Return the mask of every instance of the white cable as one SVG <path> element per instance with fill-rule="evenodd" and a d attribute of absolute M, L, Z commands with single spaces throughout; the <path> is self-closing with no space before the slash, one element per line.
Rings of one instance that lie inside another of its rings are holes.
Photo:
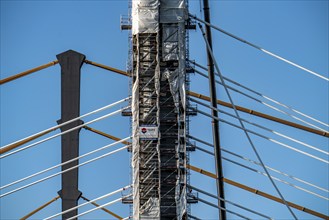
<path fill-rule="evenodd" d="M 71 211 L 79 208 L 88 204 L 92 204 L 91 203 L 108 197 L 123 191 L 131 187 L 133 185 L 129 185 L 124 187 L 109 193 L 91 200 L 84 203 L 71 208 L 59 213 L 55 214 L 44 219 L 45 220 L 49 220 L 58 216 L 61 215 L 65 214 Z"/>
<path fill-rule="evenodd" d="M 299 111 L 290 106 L 289 106 L 278 101 L 260 93 L 241 84 L 233 80 L 223 76 L 224 79 L 229 82 L 245 89 L 259 96 L 276 104 L 284 107 L 290 110 L 307 118 L 314 121 L 327 127 L 329 127 L 329 124 L 323 122 L 313 117 Z M 191 60 L 188 61 L 204 70 L 207 70 L 207 68 Z"/>
<path fill-rule="evenodd" d="M 329 200 L 328 198 L 313 192 L 296 185 L 278 178 L 271 175 L 271 177 L 275 180 L 290 186 L 308 193 L 323 199 L 328 200 Z M 238 162 L 237 162 L 225 157 L 221 157 L 222 159 L 232 163 L 250 170 L 254 172 L 258 173 L 262 175 L 267 176 L 266 173 L 260 171 L 256 169 L 249 167 Z M 214 153 L 199 147 L 195 146 L 195 148 L 206 153 L 211 155 L 214 156 Z M 266 168 L 268 168 L 267 165 Z"/>
<path fill-rule="evenodd" d="M 296 67 L 312 74 L 327 81 L 329 81 L 329 78 L 327 78 L 315 72 L 308 69 L 297 64 L 282 57 L 270 52 L 271 51 L 268 51 L 262 48 L 260 48 L 260 50 L 274 57 L 279 59 Z"/>
<path fill-rule="evenodd" d="M 60 133 L 44 139 L 31 144 L 24 147 L 8 153 L 4 155 L 1 155 L 0 158 L 1 159 L 16 153 L 27 149 L 44 142 L 54 138 L 65 134 L 83 127 L 87 125 L 101 120 L 119 113 L 123 111 L 123 110 L 127 108 L 128 107 L 121 109 L 105 115 L 90 121 L 83 124 L 70 129 Z"/>
<path fill-rule="evenodd" d="M 287 148 L 295 151 L 310 157 L 325 163 L 329 164 L 329 162 L 328 161 L 303 151 L 295 148 L 289 145 L 285 144 L 273 139 L 258 133 L 248 129 L 242 127 L 234 124 L 225 120 L 217 118 L 214 117 L 209 114 L 206 113 L 200 110 L 196 110 L 200 113 L 209 117 L 213 118 L 230 125 L 234 127 L 238 128 L 247 132 L 251 133 L 268 140 L 279 145 L 283 146 Z"/>
<path fill-rule="evenodd" d="M 215 67 L 223 85 L 226 93 L 231 103 L 235 113 L 239 120 L 240 125 L 243 129 L 246 129 L 243 122 L 242 121 L 231 96 L 229 92 L 218 66 L 217 62 L 214 56 L 212 49 L 209 44 L 208 40 L 207 40 L 201 24 L 199 22 L 199 27 L 202 32 L 203 36 L 204 39 L 207 46 L 207 50 L 211 56 L 211 58 L 213 61 Z M 284 204 L 291 214 L 295 220 L 297 220 L 296 216 L 290 207 L 287 203 L 279 189 L 276 185 L 272 178 L 270 176 L 255 146 L 249 135 L 249 133 L 245 130 L 244 131 L 244 132 L 256 156 L 260 163 L 261 163 L 264 170 L 268 176 L 268 177 L 270 181 L 282 200 Z"/>
<path fill-rule="evenodd" d="M 329 193 L 329 190 L 326 189 L 313 184 L 301 179 L 289 174 L 283 172 L 275 169 L 271 167 L 267 166 L 266 167 L 266 168 L 282 175 L 297 181 L 313 187 L 318 189 L 327 193 Z M 261 164 L 260 163 L 243 156 L 230 151 L 224 148 L 221 148 L 222 151 L 232 155 L 249 162 L 255 164 L 259 166 L 261 166 Z M 209 143 L 194 137 L 189 135 L 189 138 L 193 139 L 208 146 L 213 147 L 213 145 Z M 214 153 L 204 149 L 197 146 L 195 146 L 196 148 L 202 151 L 211 155 L 214 155 Z"/>
<path fill-rule="evenodd" d="M 285 111 L 279 109 L 269 104 L 251 96 L 236 89 L 232 87 L 228 86 L 226 87 L 228 88 L 247 97 L 264 105 L 274 110 L 284 114 L 297 120 L 303 122 L 303 123 L 320 130 L 324 132 L 328 132 L 327 131 L 315 125 L 304 120 L 289 113 Z M 208 78 L 205 74 L 197 70 L 194 71 L 198 73 L 198 74 L 204 77 Z M 222 85 L 222 83 L 217 80 L 215 80 L 218 84 Z"/>
<path fill-rule="evenodd" d="M 305 184 L 311 186 L 324 192 L 329 193 L 329 190 L 323 188 L 313 184 L 301 179 L 296 177 L 289 174 L 283 173 L 285 172 L 280 171 L 268 166 L 265 167 L 272 171 L 287 177 L 289 178 Z M 222 148 L 223 151 L 239 158 L 254 164 L 260 166 L 262 165 L 257 162 L 248 158 L 232 152 Z"/>
<path fill-rule="evenodd" d="M 247 123 L 255 126 L 272 133 L 284 138 L 292 141 L 299 144 L 327 155 L 329 155 L 329 153 L 325 151 L 315 147 L 306 143 L 293 138 L 280 133 L 280 132 L 275 131 L 268 128 L 264 126 L 260 125 L 256 123 L 251 122 L 243 118 L 241 118 L 241 120 Z M 199 104 L 212 109 L 219 112 L 230 116 L 234 118 L 238 119 L 237 116 L 234 115 L 222 110 L 211 107 L 213 106 L 207 105 L 193 98 L 190 98 L 192 101 Z"/>
<path fill-rule="evenodd" d="M 72 217 L 67 219 L 67 220 L 71 220 L 76 219 L 81 216 L 89 213 L 102 208 L 113 204 L 122 200 L 123 200 L 123 198 L 119 198 L 117 199 L 107 203 L 94 208 L 84 212 Z M 129 194 L 131 195 L 125 196 L 126 197 L 130 196 L 133 194 Z"/>
<path fill-rule="evenodd" d="M 250 209 L 238 204 L 222 198 L 205 191 L 195 187 L 188 184 L 187 183 L 187 187 L 191 189 L 206 195 L 210 197 L 215 198 L 215 199 L 223 201 L 239 208 L 243 209 L 252 213 L 258 215 L 267 219 L 272 219 L 272 218 L 263 214 Z"/>
<path fill-rule="evenodd" d="M 20 140 L 14 142 L 6 145 L 0 148 L 0 150 L 14 144 L 16 144 L 20 142 L 24 141 L 28 139 L 46 132 L 49 132 L 56 129 L 80 119 L 90 115 L 104 110 L 110 108 L 123 102 L 127 101 L 132 98 L 130 97 L 123 99 L 113 103 L 100 108 L 90 112 L 78 117 L 65 122 L 47 129 L 39 132 L 35 134 L 29 136 Z"/>
<path fill-rule="evenodd" d="M 0 186 L 0 190 L 4 190 L 3 189 L 8 187 L 26 180 L 31 178 L 49 171 L 56 168 L 67 164 L 80 159 L 89 155 L 97 152 L 110 147 L 127 140 L 131 138 L 132 137 L 126 137 L 128 138 L 121 139 L 121 140 L 110 144 L 92 151 L 75 158 L 72 159 L 57 165 L 51 167 L 33 174 L 29 176 L 23 178 L 8 184 L 1 187 Z"/>
<path fill-rule="evenodd" d="M 200 19 L 193 15 L 189 14 L 189 16 L 196 20 L 201 22 L 231 37 L 249 45 L 265 53 L 283 61 L 296 67 L 312 74 L 313 75 L 318 77 L 327 81 L 329 81 L 329 78 L 327 78 L 317 73 L 299 65 L 282 57 L 275 54 L 264 49 L 249 42 L 234 35 L 224 30 L 209 23 Z"/>
<path fill-rule="evenodd" d="M 123 150 L 127 148 L 128 148 L 128 146 L 124 146 L 124 147 L 118 149 L 102 155 L 93 159 L 87 161 L 75 166 L 69 168 L 65 170 L 48 176 L 39 180 L 15 189 L 6 193 L 0 195 L 0 199 L 2 197 L 4 197 L 18 191 L 36 184 L 42 182 L 46 180 L 67 172 L 71 170 L 75 169 L 79 167 L 95 161 L 105 157 Z"/>
<path fill-rule="evenodd" d="M 252 220 L 247 217 L 237 213 L 229 210 L 225 208 L 219 207 L 219 206 L 209 202 L 200 198 L 198 198 L 198 201 L 202 202 L 208 205 L 218 209 L 223 210 L 227 212 L 235 215 L 244 219 L 250 220 Z"/>
<path fill-rule="evenodd" d="M 277 181 L 285 184 L 292 187 L 308 193 L 318 197 L 326 200 L 329 201 L 329 198 L 323 196 L 313 192 L 304 188 L 291 183 L 281 179 L 273 176 L 271 174 L 271 178 Z M 267 174 L 263 172 L 253 168 L 247 166 L 232 160 L 224 157 L 221 157 L 225 160 L 232 163 L 245 168 L 262 175 L 265 176 L 267 176 Z"/>

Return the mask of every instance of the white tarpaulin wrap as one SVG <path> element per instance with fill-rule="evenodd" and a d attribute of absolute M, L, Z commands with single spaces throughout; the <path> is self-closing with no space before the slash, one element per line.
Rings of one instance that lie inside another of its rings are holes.
<path fill-rule="evenodd" d="M 160 3 L 161 4 L 160 11 L 160 23 L 174 23 L 185 22 L 187 14 L 186 12 L 185 1 L 183 0 L 161 0 Z"/>
<path fill-rule="evenodd" d="M 132 90 L 132 133 L 133 137 L 132 146 L 133 191 L 133 220 L 153 219 L 152 220 L 160 219 L 161 195 L 160 188 L 161 172 L 159 172 L 161 161 L 160 146 L 161 132 L 156 136 L 157 131 L 155 126 L 161 127 L 160 122 L 160 80 L 168 80 L 173 99 L 179 115 L 181 111 L 180 105 L 185 109 L 185 64 L 186 60 L 185 33 L 185 22 L 187 18 L 186 4 L 185 0 L 132 0 L 132 34 L 137 43 L 136 51 L 133 52 L 134 56 L 133 61 L 137 63 L 133 71 L 135 78 Z M 154 163 L 154 167 L 159 176 L 157 181 L 153 186 L 158 189 L 150 196 L 146 202 L 141 201 L 144 195 L 140 194 L 143 189 L 140 184 L 144 184 L 141 179 L 145 177 L 140 169 L 141 163 L 141 157 L 140 152 L 143 151 L 143 141 L 155 141 L 158 158 L 158 164 Z M 187 209 L 186 204 L 186 188 L 181 188 L 181 184 L 186 182 L 185 172 L 179 171 L 177 177 L 177 182 L 175 188 L 175 197 L 176 213 L 179 220 L 180 220 Z M 149 116 L 150 106 L 155 103 L 149 98 L 155 93 L 157 95 L 156 108 L 156 119 L 152 116 L 154 120 L 146 123 L 143 130 L 143 118 Z M 152 77 L 153 72 L 145 66 L 148 61 L 152 63 L 149 67 L 155 68 L 154 73 L 154 80 L 149 81 L 154 84 L 148 88 L 151 91 L 140 91 L 143 87 L 140 80 L 151 79 L 145 77 Z M 154 38 L 151 39 L 147 36 L 156 37 L 156 50 L 151 46 L 155 43 Z M 176 150 L 178 153 L 184 146 L 179 143 Z M 155 130 L 153 133 L 148 133 L 148 126 Z M 167 68 L 162 67 L 160 72 L 160 60 Z M 180 164 L 177 162 L 177 169 L 180 170 Z M 140 45 L 139 39 L 144 42 Z M 180 135 L 177 135 L 178 140 Z"/>
<path fill-rule="evenodd" d="M 161 80 L 167 79 L 169 83 L 170 87 L 170 90 L 173 96 L 173 99 L 176 107 L 180 106 L 179 105 L 179 86 L 180 82 L 179 81 L 179 77 L 178 70 L 170 71 L 169 69 L 165 69 L 165 71 L 163 73 L 163 79 Z"/>
<path fill-rule="evenodd" d="M 181 23 L 177 25 L 163 25 L 163 56 L 164 54 L 163 60 L 168 61 L 178 61 L 178 67 L 174 70 L 164 69 L 166 70 L 162 73 L 162 77 L 168 79 L 170 85 L 170 89 L 174 99 L 177 108 L 179 104 L 179 99 L 181 102 L 184 109 L 185 107 L 185 68 L 186 58 L 185 60 L 186 55 L 185 50 L 185 23 Z"/>
<path fill-rule="evenodd" d="M 132 160 L 133 182 L 133 211 L 134 219 L 139 219 L 134 217 L 139 215 L 139 200 L 140 202 L 139 195 L 139 163 L 140 165 L 139 158 L 139 152 L 140 148 L 139 141 L 139 92 L 139 86 L 138 73 L 135 73 L 137 77 L 132 89 L 132 132 L 133 136 L 132 143 Z"/>
<path fill-rule="evenodd" d="M 168 61 L 179 60 L 179 56 L 178 33 L 178 26 L 176 25 L 163 25 L 162 37 L 163 41 L 163 46 L 162 53 L 163 59 L 164 61 Z"/>
<path fill-rule="evenodd" d="M 185 109 L 186 105 L 185 98 L 186 98 L 185 85 L 186 63 L 186 53 L 185 36 L 186 32 L 185 27 L 185 23 L 180 23 L 179 26 L 178 31 L 179 29 L 179 88 L 180 96 L 183 108 Z"/>
<path fill-rule="evenodd" d="M 160 4 L 158 0 L 132 0 L 132 34 L 134 35 L 140 33 L 157 33 L 159 29 L 159 4 Z"/>
<path fill-rule="evenodd" d="M 143 211 L 140 215 L 139 218 L 135 218 L 133 219 L 149 220 L 153 220 L 160 219 L 160 203 L 159 194 L 158 193 L 157 197 L 152 197 L 144 204 Z M 159 81 L 160 69 L 158 60 L 158 56 L 156 56 L 157 65 L 156 65 L 154 73 L 154 88 L 157 95 L 157 97 L 159 97 L 160 91 L 160 85 Z M 158 167 L 161 163 L 160 156 L 160 145 L 161 133 L 158 133 L 156 151 L 157 151 L 158 159 Z M 157 100 L 157 111 L 156 116 L 157 114 L 156 120 L 156 124 L 159 128 L 160 125 L 159 100 Z M 157 183 L 156 185 L 152 187 L 157 187 L 159 193 L 160 189 L 160 187 Z M 158 169 L 154 172 L 158 172 L 159 166 Z M 158 174 L 160 180 L 160 174 Z M 158 44 L 158 40 L 157 38 L 157 42 Z"/>
<path fill-rule="evenodd" d="M 145 212 L 141 213 L 141 219 L 153 219 L 151 220 L 159 219 L 160 214 L 160 210 L 159 208 L 160 204 L 159 203 L 159 199 L 157 198 L 151 197 L 146 203 L 144 207 L 144 211 Z"/>
<path fill-rule="evenodd" d="M 182 0 L 174 0 L 172 1 L 161 1 L 160 12 L 160 22 L 163 23 L 162 28 L 162 60 L 169 62 L 178 62 L 176 68 L 171 67 L 169 68 L 165 68 L 162 73 L 162 80 L 167 79 L 169 83 L 175 106 L 179 108 L 181 101 L 181 105 L 185 109 L 186 102 L 185 83 L 185 69 L 186 57 L 185 34 L 185 2 Z M 186 174 L 179 171 L 177 176 L 177 180 L 175 188 L 175 193 L 176 211 L 177 219 L 181 219 L 187 210 L 186 192 L 186 188 L 181 189 L 181 183 L 186 183 Z M 182 146 L 178 144 L 175 152 L 180 152 Z M 180 170 L 180 162 L 184 164 L 184 161 L 178 161 L 177 165 L 177 169 Z M 185 129 L 181 131 L 185 137 Z"/>

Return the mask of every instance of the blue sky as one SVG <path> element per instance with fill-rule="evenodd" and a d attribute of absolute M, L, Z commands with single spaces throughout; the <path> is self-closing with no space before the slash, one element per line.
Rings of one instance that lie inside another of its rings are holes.
<path fill-rule="evenodd" d="M 1 0 L 1 46 L 0 67 L 1 79 L 54 60 L 58 54 L 70 49 L 75 50 L 86 55 L 86 59 L 125 70 L 128 54 L 128 32 L 120 30 L 120 15 L 128 15 L 128 1 L 5 1 Z M 210 1 L 212 18 L 212 22 L 224 29 L 323 75 L 328 77 L 328 1 Z M 222 73 L 226 76 L 266 95 L 280 101 L 322 121 L 328 123 L 328 83 L 310 74 L 260 52 L 220 33 L 213 31 L 213 40 L 215 55 Z M 60 116 L 60 67 L 57 65 L 0 87 L 1 106 L 0 135 L 2 146 L 55 125 Z M 267 165 L 315 184 L 328 189 L 328 165 L 252 135 L 255 145 Z M 79 187 L 85 197 L 92 199 L 129 184 L 131 180 L 129 164 L 130 154 L 125 151 L 80 168 L 80 178 Z M 126 97 L 129 93 L 129 79 L 119 75 L 85 64 L 82 68 L 81 93 L 81 114 L 85 113 Z M 1 186 L 54 165 L 60 163 L 60 139 L 57 138 L 1 160 Z M 60 189 L 60 176 L 2 198 L 0 207 L 1 219 L 18 219 L 42 204 L 55 197 Z M 225 184 L 226 199 L 230 200 L 278 219 L 292 219 L 284 206 Z M 267 178 L 225 161 L 223 165 L 225 177 L 272 194 L 277 195 Z M 255 160 L 257 160 L 242 132 L 220 122 L 221 143 L 224 148 Z M 329 139 L 242 114 L 245 118 L 315 146 L 327 152 Z M 328 201 L 316 197 L 283 184 L 276 182 L 286 199 L 306 207 L 328 215 Z M 130 135 L 129 120 L 118 115 L 96 123 L 89 126 L 122 138 Z M 199 114 L 191 119 L 190 134 L 211 143 L 211 120 Z M 205 47 L 199 30 L 190 32 L 190 58 L 201 64 L 206 65 Z M 80 153 L 82 154 L 112 142 L 85 130 L 80 131 Z M 291 118 L 268 108 L 238 94 L 231 93 L 236 104 L 290 120 Z M 198 151 L 190 154 L 191 164 L 214 172 L 214 162 L 213 157 Z M 215 194 L 215 181 L 191 171 L 191 184 Z M 218 210 L 200 203 L 192 206 L 192 214 L 202 219 L 217 219 Z M 208 81 L 195 74 L 191 76 L 191 90 L 208 95 Z M 327 156 L 258 129 L 248 126 L 258 132 L 328 160 Z M 33 219 L 45 218 L 60 211 L 61 204 L 59 200 L 35 215 Z M 108 208 L 124 217 L 129 216 L 129 206 L 117 204 Z M 101 211 L 95 211 L 80 219 L 108 219 L 109 215 Z M 190 1 L 190 13 L 201 17 L 199 1 Z M 300 219 L 314 219 L 314 217 L 292 209 Z M 218 86 L 218 98 L 228 101 L 224 90 Z M 299 183 L 293 182 L 298 185 L 328 197 L 327 194 Z M 223 156 L 245 163 L 224 153 Z M 256 219 L 251 213 L 240 213 Z M 111 197 L 101 203 L 113 200 L 118 197 Z M 94 207 L 87 205 L 81 212 Z M 234 215 L 228 214 L 229 219 L 237 219 Z M 85 122 L 97 116 L 85 118 Z M 199 196 L 213 202 L 209 197 Z M 238 211 L 234 207 L 228 206 L 232 210 Z M 224 120 L 229 117 L 220 115 Z M 197 145 L 206 149 L 201 143 Z"/>

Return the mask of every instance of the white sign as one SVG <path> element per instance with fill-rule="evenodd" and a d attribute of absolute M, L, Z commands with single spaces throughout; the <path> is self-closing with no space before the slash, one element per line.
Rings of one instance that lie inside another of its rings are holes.
<path fill-rule="evenodd" d="M 158 137 L 158 127 L 155 125 L 141 125 L 139 128 L 139 135 L 140 139 L 157 139 Z"/>

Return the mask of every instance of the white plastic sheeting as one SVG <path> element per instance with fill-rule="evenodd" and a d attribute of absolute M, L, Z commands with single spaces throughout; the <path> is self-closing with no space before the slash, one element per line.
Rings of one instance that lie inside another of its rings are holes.
<path fill-rule="evenodd" d="M 179 60 L 179 54 L 178 37 L 179 39 L 178 32 L 178 27 L 175 23 L 175 25 L 163 25 L 162 38 L 163 39 L 162 46 L 162 53 L 163 59 L 164 61 L 168 61 Z"/>
<path fill-rule="evenodd" d="M 185 4 L 185 0 L 161 0 L 160 3 L 161 4 L 160 11 L 160 23 L 177 23 L 181 22 L 184 23 L 187 17 L 185 16 L 187 16 Z"/>
<path fill-rule="evenodd" d="M 186 92 L 185 91 L 185 65 L 186 61 L 185 32 L 185 23 L 179 23 L 174 25 L 163 25 L 163 29 L 162 33 L 163 39 L 163 56 L 164 54 L 163 61 L 178 61 L 178 67 L 174 70 L 165 69 L 163 73 L 162 72 L 162 77 L 167 78 L 170 84 L 170 89 L 173 96 L 176 107 L 178 107 L 180 101 L 184 109 L 186 104 L 185 99 Z"/>
<path fill-rule="evenodd" d="M 139 206 L 140 202 L 139 187 L 139 159 L 140 161 L 139 154 L 140 147 L 139 142 L 139 91 L 139 84 L 138 71 L 136 74 L 137 77 L 134 84 L 133 83 L 132 94 L 132 137 L 133 135 L 132 142 L 132 164 L 133 177 L 132 181 L 133 189 L 133 219 L 139 219 Z"/>
<path fill-rule="evenodd" d="M 185 0 L 132 0 L 132 35 L 138 39 L 139 34 L 162 34 L 162 42 L 159 42 L 157 37 L 157 45 L 161 44 L 163 54 L 162 61 L 173 61 L 178 63 L 177 69 L 166 69 L 160 74 L 159 55 L 156 56 L 157 65 L 154 72 L 154 81 L 155 91 L 158 98 L 160 95 L 160 75 L 162 80 L 167 79 L 170 84 L 170 90 L 173 96 L 175 106 L 178 108 L 181 103 L 184 109 L 186 104 L 185 99 L 185 64 L 186 60 L 185 35 L 185 21 L 188 17 Z M 140 158 L 139 115 L 139 92 L 140 88 L 139 81 L 139 74 L 143 71 L 139 64 L 139 57 L 135 55 L 134 60 L 137 64 L 134 74 L 136 78 L 132 88 L 132 133 L 133 137 L 132 146 L 133 191 L 133 219 L 160 219 L 160 193 L 157 197 L 152 197 L 144 204 L 142 210 L 140 206 L 140 196 L 139 192 L 140 172 L 139 168 L 140 164 Z M 175 198 L 176 202 L 178 219 L 181 219 L 183 214 L 186 210 L 186 188 L 181 189 L 179 180 L 184 179 L 179 177 L 175 189 Z M 160 103 L 157 99 L 157 118 L 156 123 L 160 127 Z M 158 156 L 160 153 L 160 146 L 161 132 L 158 137 L 157 148 Z M 160 23 L 164 24 L 162 30 L 160 30 Z M 161 164 L 159 155 L 158 161 L 159 165 Z M 176 167 L 179 169 L 179 162 Z M 138 50 L 135 54 L 139 54 Z"/>
<path fill-rule="evenodd" d="M 146 203 L 144 209 L 143 213 L 141 213 L 141 219 L 150 219 L 154 220 L 156 219 L 160 219 L 160 203 L 158 198 L 151 197 Z"/>
<path fill-rule="evenodd" d="M 132 0 L 132 34 L 134 35 L 140 33 L 157 33 L 159 29 L 159 7 L 160 3 L 159 0 Z"/>

